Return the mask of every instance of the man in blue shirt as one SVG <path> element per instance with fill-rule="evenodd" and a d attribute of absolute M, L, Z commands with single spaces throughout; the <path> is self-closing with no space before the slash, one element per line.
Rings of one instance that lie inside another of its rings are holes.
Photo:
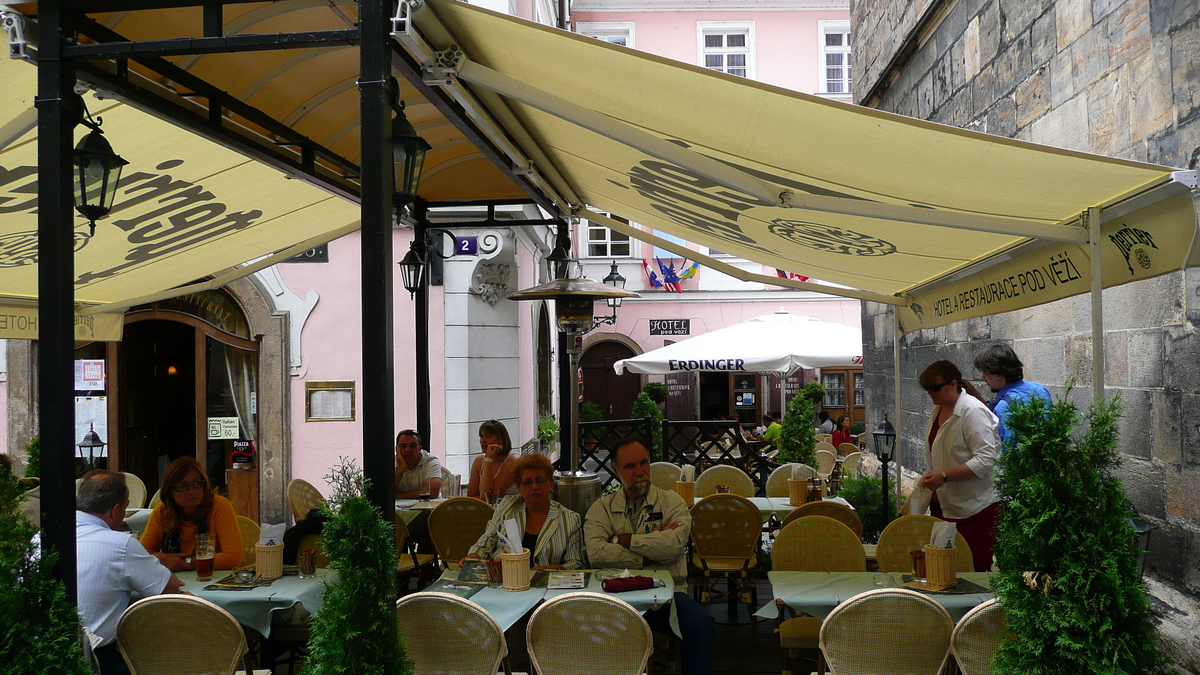
<path fill-rule="evenodd" d="M 1046 387 L 1036 382 L 1028 382 L 1023 379 L 1023 364 L 1011 348 L 1004 344 L 995 344 L 976 356 L 974 363 L 995 396 L 987 405 L 999 419 L 998 433 L 1003 444 L 1007 439 L 1006 421 L 1011 404 L 1035 396 L 1043 398 L 1048 404 L 1052 399 Z"/>

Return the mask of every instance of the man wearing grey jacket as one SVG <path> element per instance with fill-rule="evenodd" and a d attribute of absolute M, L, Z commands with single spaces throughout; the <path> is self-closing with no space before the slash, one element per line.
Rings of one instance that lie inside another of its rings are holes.
<path fill-rule="evenodd" d="M 683 641 L 683 675 L 707 675 L 712 670 L 715 627 L 708 613 L 687 594 L 687 543 L 691 527 L 691 519 L 687 506 L 676 493 L 659 489 L 651 484 L 649 452 L 638 440 L 627 440 L 616 448 L 612 461 L 623 489 L 597 500 L 589 509 L 584 525 L 585 544 L 591 565 L 598 568 L 669 570 L 675 583 L 675 592 L 671 604 L 646 613 L 645 617 L 652 629 L 679 635 Z"/>

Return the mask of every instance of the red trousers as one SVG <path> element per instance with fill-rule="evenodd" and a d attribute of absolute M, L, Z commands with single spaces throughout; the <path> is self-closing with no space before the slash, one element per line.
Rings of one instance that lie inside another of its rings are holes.
<path fill-rule="evenodd" d="M 986 507 L 981 511 L 964 519 L 944 518 L 935 490 L 930 509 L 931 515 L 949 522 L 956 523 L 957 530 L 964 538 L 971 549 L 975 572 L 990 572 L 996 539 L 995 532 L 1001 504 L 997 502 Z"/>

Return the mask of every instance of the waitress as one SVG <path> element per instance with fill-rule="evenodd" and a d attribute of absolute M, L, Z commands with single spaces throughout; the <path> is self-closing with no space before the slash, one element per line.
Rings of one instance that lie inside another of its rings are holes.
<path fill-rule="evenodd" d="M 989 572 L 992 563 L 997 519 L 1000 506 L 993 484 L 992 473 L 999 454 L 998 420 L 982 401 L 977 391 L 952 362 L 943 360 L 932 363 L 920 376 L 920 384 L 929 395 L 934 406 L 927 431 L 929 470 L 920 478 L 919 485 L 934 491 L 930 510 L 933 516 L 954 523 L 971 548 L 975 572 Z"/>

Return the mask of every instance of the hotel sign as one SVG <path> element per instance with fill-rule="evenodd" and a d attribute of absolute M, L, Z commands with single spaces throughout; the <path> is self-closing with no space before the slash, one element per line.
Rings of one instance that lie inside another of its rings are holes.
<path fill-rule="evenodd" d="M 661 335 L 690 335 L 690 319 L 649 319 L 650 335 L 654 336 Z"/>

